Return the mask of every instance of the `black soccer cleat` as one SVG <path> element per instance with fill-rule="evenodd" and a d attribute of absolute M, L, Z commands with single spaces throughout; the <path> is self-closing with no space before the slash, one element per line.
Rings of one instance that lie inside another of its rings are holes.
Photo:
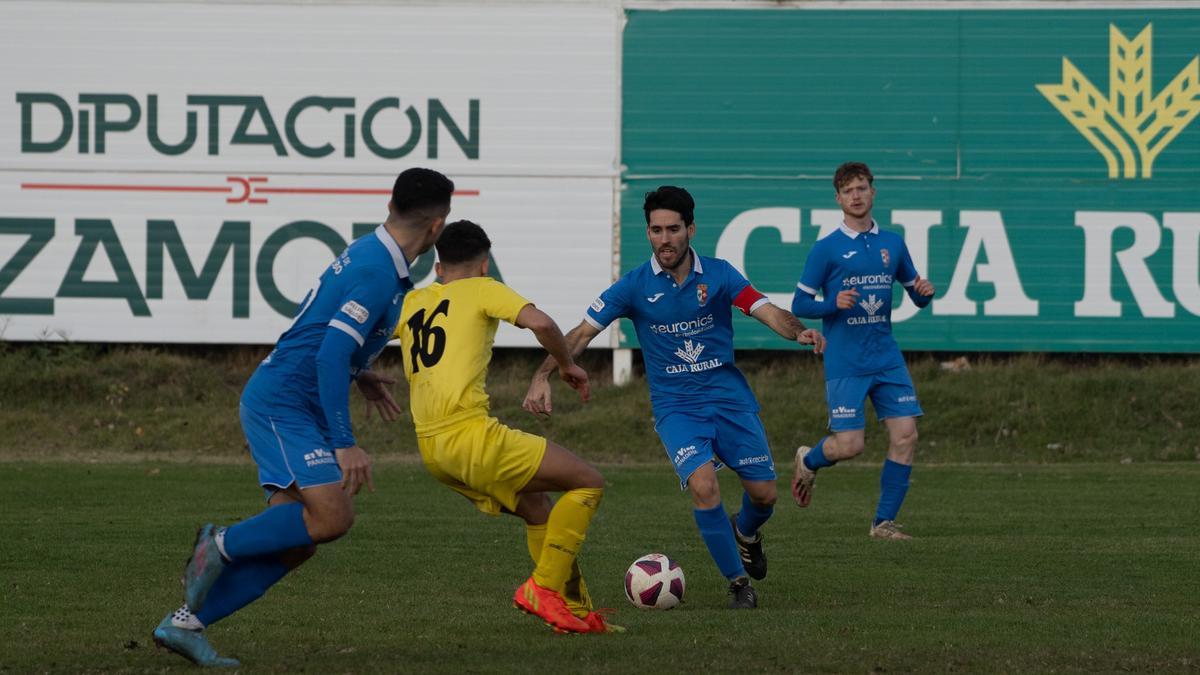
<path fill-rule="evenodd" d="M 750 585 L 750 581 L 748 577 L 739 577 L 730 583 L 729 592 L 732 596 L 729 607 L 732 609 L 755 609 L 757 606 L 757 596 L 754 588 Z"/>
<path fill-rule="evenodd" d="M 739 554 L 744 567 L 749 575 L 756 580 L 763 580 L 767 575 L 767 559 L 762 547 L 763 536 L 761 532 L 757 532 L 752 540 L 746 541 L 737 529 L 737 514 L 733 514 L 730 519 Z"/>

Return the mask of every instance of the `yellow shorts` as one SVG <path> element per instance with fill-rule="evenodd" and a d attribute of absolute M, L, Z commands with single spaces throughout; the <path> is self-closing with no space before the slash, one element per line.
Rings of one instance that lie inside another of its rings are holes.
<path fill-rule="evenodd" d="M 535 475 L 545 454 L 547 442 L 545 438 L 507 427 L 492 417 L 476 417 L 431 436 L 418 437 L 418 446 L 426 469 L 441 482 L 471 500 L 480 511 L 490 515 L 499 515 L 503 510 L 516 511 L 517 494 Z"/>

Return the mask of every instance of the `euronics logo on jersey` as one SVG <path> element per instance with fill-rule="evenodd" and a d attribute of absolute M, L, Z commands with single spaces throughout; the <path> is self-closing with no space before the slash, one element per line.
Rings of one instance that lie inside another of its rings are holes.
<path fill-rule="evenodd" d="M 857 287 L 883 289 L 890 288 L 893 283 L 893 279 L 892 275 L 884 273 L 885 274 L 861 275 L 854 275 L 843 278 L 842 284 L 844 288 Z"/>
<path fill-rule="evenodd" d="M 1038 84 L 1037 88 L 1103 157 L 1107 165 L 1109 178 L 1138 178 L 1151 178 L 1154 160 L 1190 123 L 1200 112 L 1200 57 L 1195 57 L 1157 94 L 1152 93 L 1152 23 L 1132 40 L 1110 23 L 1109 76 L 1110 84 L 1107 98 L 1067 57 L 1063 58 L 1062 84 Z"/>
<path fill-rule="evenodd" d="M 650 324 L 649 327 L 652 332 L 659 335 L 667 335 L 689 337 L 706 331 L 712 328 L 714 323 L 714 315 L 710 314 L 695 319 L 667 324 Z"/>

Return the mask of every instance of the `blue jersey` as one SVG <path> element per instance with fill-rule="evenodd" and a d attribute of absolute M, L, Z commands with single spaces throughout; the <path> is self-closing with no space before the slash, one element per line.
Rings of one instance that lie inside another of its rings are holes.
<path fill-rule="evenodd" d="M 883 231 L 873 222 L 869 232 L 859 233 L 843 225 L 818 241 L 809 254 L 794 296 L 792 310 L 798 317 L 823 319 L 823 332 L 828 341 L 824 356 L 826 380 L 878 373 L 904 364 L 903 356 L 891 333 L 892 288 L 895 282 L 902 283 L 917 306 L 924 307 L 932 299 L 918 295 L 912 290 L 918 276 L 903 239 L 895 233 Z M 854 288 L 859 292 L 858 303 L 849 309 L 838 310 L 836 304 L 837 293 Z M 823 294 L 823 301 L 814 300 L 818 291 Z"/>
<path fill-rule="evenodd" d="M 336 449 L 356 445 L 351 428 L 348 403 L 350 380 L 361 370 L 369 367 L 389 341 L 398 320 L 404 295 L 412 286 L 408 265 L 398 244 L 381 224 L 373 233 L 354 241 L 331 263 L 301 303 L 291 327 L 280 336 L 275 348 L 260 365 L 243 391 L 242 404 L 261 412 L 312 420 Z"/>
<path fill-rule="evenodd" d="M 734 365 L 732 309 L 735 305 L 748 314 L 767 302 L 734 267 L 724 260 L 699 256 L 692 250 L 693 267 L 685 281 L 677 285 L 669 272 L 664 271 L 654 258 L 625 275 L 602 294 L 587 310 L 585 320 L 599 331 L 621 316 L 632 320 L 642 349 L 654 413 L 660 418 L 668 412 L 714 405 L 738 411 L 758 412 L 758 404 L 744 377 Z"/>

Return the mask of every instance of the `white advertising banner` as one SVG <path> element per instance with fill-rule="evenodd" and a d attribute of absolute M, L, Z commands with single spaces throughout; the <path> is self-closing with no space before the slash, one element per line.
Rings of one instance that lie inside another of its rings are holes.
<path fill-rule="evenodd" d="M 438 6 L 373 5 L 0 2 L 0 339 L 138 342 L 271 343 L 288 326 L 295 305 L 339 249 L 383 220 L 392 181 L 405 167 L 426 166 L 447 173 L 457 185 L 450 219 L 473 219 L 489 231 L 497 276 L 569 327 L 611 278 L 617 118 L 618 11 L 607 5 L 450 4 Z M 498 346 L 535 345 L 524 331 L 501 329 Z M 432 282 L 431 253 L 414 266 L 418 277 Z"/>

